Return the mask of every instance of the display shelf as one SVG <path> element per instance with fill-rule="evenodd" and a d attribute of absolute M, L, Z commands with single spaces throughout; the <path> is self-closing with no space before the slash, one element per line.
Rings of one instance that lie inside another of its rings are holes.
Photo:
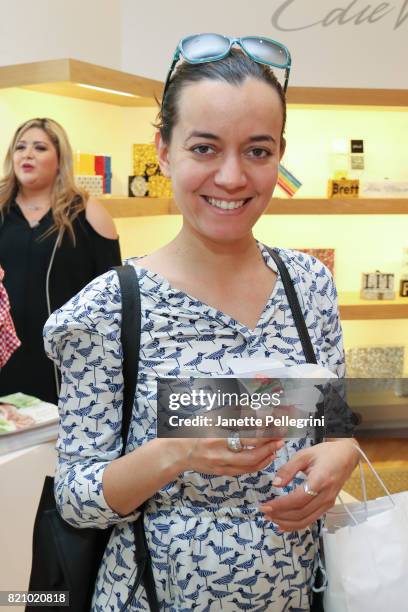
<path fill-rule="evenodd" d="M 307 87 L 289 87 L 287 95 L 288 104 L 305 105 L 324 105 L 347 106 L 408 107 L 408 89 L 374 89 L 352 88 L 329 88 Z"/>
<path fill-rule="evenodd" d="M 0 87 L 22 87 L 53 94 L 104 102 L 122 106 L 152 106 L 156 104 L 154 98 L 160 98 L 163 88 L 163 82 L 138 76 L 112 69 L 73 59 L 55 59 L 0 67 Z M 313 87 L 289 87 L 287 97 L 289 105 L 357 106 L 401 108 L 408 107 L 408 90 L 404 89 L 323 88 Z M 78 87 L 78 83 L 128 93 L 130 97 Z"/>
<path fill-rule="evenodd" d="M 398 297 L 393 300 L 364 300 L 360 299 L 359 294 L 351 292 L 343 292 L 339 294 L 339 303 L 340 313 L 342 320 L 364 320 L 387 319 L 403 319 L 408 318 L 408 298 L 404 298 Z"/>
<path fill-rule="evenodd" d="M 408 214 L 408 199 L 365 199 L 347 200 L 325 199 L 303 199 L 297 198 L 291 199 L 275 198 L 266 209 L 265 214 L 284 215 L 344 215 L 357 214 L 362 215 L 385 214 Z M 114 218 L 125 217 L 146 216 L 162 214 L 179 214 L 177 207 L 172 199 L 141 197 L 103 196 L 101 200 L 106 208 Z"/>
<path fill-rule="evenodd" d="M 344 292 L 339 295 L 339 306 L 342 320 L 408 319 L 408 298 L 397 297 L 393 300 L 361 300 L 358 293 L 350 292 Z M 132 197 L 127 198 L 104 196 L 99 199 L 114 218 L 143 217 L 180 214 L 173 200 L 164 198 Z M 324 210 L 333 203 L 329 200 L 310 200 L 310 204 L 306 204 L 307 213 L 304 212 L 303 203 L 308 200 L 274 200 L 273 204 L 269 207 L 266 214 L 283 214 L 282 210 L 286 203 L 293 205 L 298 201 L 297 214 L 325 214 L 317 210 Z M 377 208 L 370 212 L 376 214 L 380 214 Z M 404 203 L 407 208 L 408 202 L 397 200 Z M 286 214 L 296 214 L 292 208 L 292 212 Z"/>
<path fill-rule="evenodd" d="M 292 215 L 299 215 L 303 214 L 310 215 L 361 215 L 384 214 L 408 214 L 408 199 L 403 198 L 397 199 L 392 199 L 366 198 L 342 200 L 336 199 L 307 199 L 295 198 L 291 199 L 275 198 L 270 204 L 266 211 L 267 214 Z"/>
<path fill-rule="evenodd" d="M 98 198 L 103 205 L 113 218 L 149 216 L 176 214 L 176 208 L 173 200 L 164 198 L 133 197 L 111 196 L 104 195 Z"/>
<path fill-rule="evenodd" d="M 163 86 L 162 82 L 73 59 L 59 59 L 0 67 L 0 88 L 20 87 L 36 91 L 106 103 L 122 106 L 156 106 L 155 96 L 160 96 Z M 102 88 L 104 91 L 93 88 Z"/>

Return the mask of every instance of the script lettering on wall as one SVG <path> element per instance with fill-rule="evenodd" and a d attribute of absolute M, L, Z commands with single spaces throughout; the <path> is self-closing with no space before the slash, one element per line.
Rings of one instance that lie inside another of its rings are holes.
<path fill-rule="evenodd" d="M 388 23 L 392 26 L 393 30 L 397 30 L 403 25 L 408 23 L 408 0 L 404 0 L 389 2 L 380 2 L 376 4 L 369 4 L 364 0 L 353 0 L 344 3 L 344 6 L 337 7 L 324 14 L 316 21 L 312 21 L 308 23 L 299 23 L 297 16 L 300 2 L 304 3 L 306 0 L 285 0 L 274 12 L 271 19 L 272 25 L 278 30 L 287 32 L 304 30 L 318 26 L 324 27 L 337 26 L 343 26 L 349 24 L 357 26 L 364 24 L 373 24 L 381 20 L 387 19 Z M 315 0 L 308 0 L 312 9 Z"/>

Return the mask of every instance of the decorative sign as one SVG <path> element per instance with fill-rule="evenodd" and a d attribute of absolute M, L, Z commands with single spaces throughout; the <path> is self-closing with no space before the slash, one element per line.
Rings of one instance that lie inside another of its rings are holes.
<path fill-rule="evenodd" d="M 361 26 L 366 27 L 385 19 L 382 28 L 387 24 L 389 29 L 398 30 L 406 21 L 408 17 L 408 8 L 406 0 L 400 0 L 400 2 L 376 2 L 369 4 L 364 0 L 344 0 L 341 6 L 336 6 L 327 11 L 327 2 L 316 3 L 310 3 L 306 11 L 302 11 L 299 5 L 304 5 L 304 0 L 283 0 L 275 9 L 270 21 L 275 29 L 285 32 L 297 32 L 317 27 L 328 28 L 333 26 L 337 28 L 351 24 L 355 28 Z M 322 4 L 322 12 L 313 10 L 315 5 L 320 10 Z M 303 18 L 298 16 L 303 14 L 308 16 Z"/>
<path fill-rule="evenodd" d="M 382 273 L 379 271 L 371 273 L 362 273 L 361 290 L 360 295 L 362 299 L 380 300 L 384 299 L 386 300 L 395 299 L 394 282 L 395 275 L 392 273 Z"/>
<path fill-rule="evenodd" d="M 408 181 L 403 181 L 385 180 L 383 181 L 368 181 L 362 182 L 360 195 L 363 197 L 374 198 L 376 197 L 381 198 L 408 198 Z"/>
<path fill-rule="evenodd" d="M 401 279 L 400 282 L 400 296 L 408 298 L 408 279 Z"/>
<path fill-rule="evenodd" d="M 352 170 L 364 170 L 365 165 L 364 162 L 364 144 L 363 140 L 351 140 L 350 157 L 350 166 Z"/>
<path fill-rule="evenodd" d="M 363 154 L 364 152 L 364 145 L 363 140 L 351 140 L 351 153 L 354 154 Z"/>
<path fill-rule="evenodd" d="M 340 179 L 336 180 L 328 180 L 328 197 L 335 199 L 340 199 L 359 198 L 359 189 L 360 181 L 357 179 Z"/>
<path fill-rule="evenodd" d="M 401 273 L 400 278 L 400 289 L 399 293 L 401 297 L 405 297 L 408 298 L 408 247 L 403 249 L 403 257 Z"/>

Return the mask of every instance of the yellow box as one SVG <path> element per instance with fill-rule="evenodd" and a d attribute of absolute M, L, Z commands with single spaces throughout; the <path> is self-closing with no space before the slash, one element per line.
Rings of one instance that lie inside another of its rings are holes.
<path fill-rule="evenodd" d="M 338 199 L 342 199 L 359 198 L 359 193 L 360 181 L 357 179 L 344 179 L 332 180 L 332 179 L 328 181 L 328 198 Z"/>
<path fill-rule="evenodd" d="M 147 176 L 151 176 L 159 172 L 159 165 L 155 145 L 151 144 L 133 144 L 133 174 L 138 176 L 147 174 Z"/>
<path fill-rule="evenodd" d="M 155 176 L 150 176 L 147 181 L 148 187 L 148 191 L 149 197 L 155 197 L 170 198 L 173 196 L 172 189 L 171 180 L 168 178 L 161 175 Z"/>
<path fill-rule="evenodd" d="M 78 153 L 80 152 L 74 154 L 74 175 L 80 175 L 95 176 L 95 154 Z"/>

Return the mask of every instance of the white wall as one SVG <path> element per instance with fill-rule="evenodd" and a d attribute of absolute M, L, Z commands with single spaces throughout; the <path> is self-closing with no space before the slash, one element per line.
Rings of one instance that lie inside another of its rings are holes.
<path fill-rule="evenodd" d="M 0 65 L 5 65 L 69 57 L 109 67 L 120 69 L 121 63 L 121 27 L 120 0 L 0 0 Z"/>
<path fill-rule="evenodd" d="M 175 47 L 180 37 L 194 32 L 215 31 L 231 35 L 262 34 L 285 42 L 293 54 L 292 84 L 298 86 L 408 88 L 408 73 L 406 66 L 408 47 L 408 0 L 402 0 L 285 0 L 178 0 L 155 0 L 151 2 L 136 0 L 12 0 L 0 0 L 0 65 L 66 57 L 70 57 L 158 79 L 164 80 Z"/>
<path fill-rule="evenodd" d="M 292 85 L 305 86 L 391 88 L 406 88 L 408 84 L 408 72 L 406 66 L 408 47 L 408 2 L 404 0 L 391 0 L 387 3 L 376 0 L 245 0 L 207 0 L 199 2 L 190 0 L 159 0 L 144 3 L 142 8 L 133 0 L 121 0 L 122 12 L 122 65 L 124 70 L 164 80 L 175 46 L 181 37 L 192 33 L 210 31 L 236 36 L 243 35 L 260 34 L 274 38 L 287 44 L 293 55 Z M 372 6 L 361 18 L 367 18 L 381 3 L 384 8 L 370 19 L 375 19 L 385 15 L 375 23 L 364 21 L 358 25 L 353 21 L 341 25 L 335 20 L 333 24 L 324 27 L 321 23 L 300 31 L 295 29 L 320 21 L 336 8 L 350 8 L 341 18 L 346 20 L 361 13 L 367 6 Z M 280 16 L 275 12 L 284 7 Z M 397 27 L 398 18 L 402 24 Z"/>

